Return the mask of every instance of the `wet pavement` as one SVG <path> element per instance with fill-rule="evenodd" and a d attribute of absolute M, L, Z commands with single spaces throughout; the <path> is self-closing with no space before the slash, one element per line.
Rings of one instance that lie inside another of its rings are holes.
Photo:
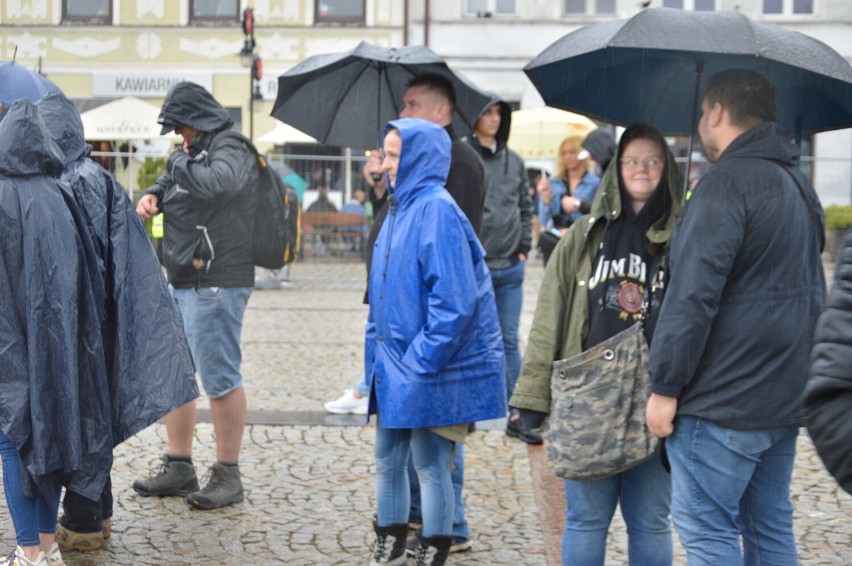
<path fill-rule="evenodd" d="M 164 425 L 156 423 L 115 450 L 113 534 L 101 552 L 66 554 L 68 566 L 108 565 L 219 564 L 365 565 L 368 561 L 374 499 L 373 428 L 360 417 L 326 415 L 321 404 L 339 396 L 343 389 L 354 385 L 362 368 L 363 337 L 367 308 L 361 304 L 365 281 L 364 265 L 349 263 L 301 263 L 292 268 L 292 285 L 279 290 L 255 292 L 248 306 L 243 337 L 243 370 L 250 409 L 240 465 L 247 496 L 245 502 L 217 511 L 193 511 L 179 498 L 144 498 L 131 489 L 132 480 L 156 469 L 165 446 Z M 472 551 L 450 556 L 449 565 L 542 565 L 559 563 L 558 553 L 562 498 L 559 481 L 548 475 L 542 449 L 533 449 L 504 435 L 502 421 L 483 423 L 470 437 L 467 450 L 465 499 L 474 542 Z M 852 565 L 852 500 L 825 472 L 805 433 L 801 434 L 792 491 L 801 564 Z M 200 400 L 194 459 L 200 475 L 213 462 L 215 451 L 205 398 Z M 522 342 L 526 340 L 543 271 L 536 261 L 528 267 L 521 330 Z M 626 564 L 626 533 L 618 512 L 610 532 L 607 564 Z M 0 503 L 0 550 L 11 548 L 14 535 L 4 498 Z M 536 498 L 533 483 L 546 487 L 547 495 Z M 676 547 L 676 563 L 685 564 L 683 551 Z"/>

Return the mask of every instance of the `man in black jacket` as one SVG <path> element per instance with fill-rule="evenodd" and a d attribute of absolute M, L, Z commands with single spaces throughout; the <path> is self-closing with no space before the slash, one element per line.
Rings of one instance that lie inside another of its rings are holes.
<path fill-rule="evenodd" d="M 796 552 L 789 490 L 814 327 L 824 302 L 825 284 L 820 255 L 824 231 L 821 206 L 808 179 L 795 168 L 796 149 L 787 138 L 776 134 L 774 90 L 767 80 L 750 70 L 729 70 L 711 77 L 706 85 L 699 130 L 705 153 L 714 166 L 702 177 L 677 222 L 670 245 L 668 290 L 659 317 L 649 359 L 652 388 L 646 414 L 650 432 L 665 438 L 672 474 L 672 516 L 690 564 L 738 564 L 747 563 L 796 564 Z"/>
<path fill-rule="evenodd" d="M 506 146 L 511 123 L 511 107 L 504 101 L 495 97 L 482 112 L 475 124 L 473 136 L 467 140 L 482 160 L 485 168 L 486 190 L 482 227 L 480 231 L 480 239 L 486 251 L 486 263 L 491 272 L 506 357 L 506 377 L 507 399 L 511 396 L 521 368 L 518 329 L 523 299 L 523 284 L 527 255 L 531 247 L 532 229 L 532 206 L 527 184 L 525 165 L 519 155 Z M 536 430 L 522 428 L 518 412 L 512 409 L 505 433 L 531 444 L 542 444 L 540 435 Z"/>
<path fill-rule="evenodd" d="M 437 74 L 424 74 L 415 77 L 408 82 L 399 118 L 418 118 L 430 121 L 444 127 L 452 140 L 451 161 L 446 188 L 479 235 L 481 229 L 485 196 L 485 179 L 482 161 L 471 147 L 455 135 L 452 125 L 452 118 L 455 106 L 455 93 L 451 81 Z M 453 527 L 453 543 L 449 552 L 465 551 L 471 548 L 469 529 L 466 519 L 462 494 L 464 479 L 464 446 L 458 443 L 455 450 L 454 467 L 452 476 L 456 500 Z M 412 494 L 412 523 L 419 523 L 419 487 L 416 475 L 410 465 L 409 472 Z"/>
<path fill-rule="evenodd" d="M 257 203 L 258 170 L 254 155 L 249 146 L 236 137 L 216 135 L 231 128 L 233 123 L 227 111 L 203 88 L 193 83 L 181 82 L 172 87 L 166 97 L 158 120 L 164 133 L 174 130 L 185 138 L 184 147 L 172 153 L 168 160 L 168 170 L 139 200 L 137 211 L 144 220 L 165 212 L 163 256 L 164 262 L 182 317 L 195 364 L 210 402 L 217 448 L 217 461 L 211 466 L 209 483 L 200 491 L 192 460 L 192 440 L 196 417 L 195 402 L 190 402 L 165 417 L 169 447 L 160 472 L 151 478 L 135 480 L 133 488 L 142 495 L 185 495 L 189 506 L 200 509 L 212 509 L 242 501 L 244 497 L 238 465 L 240 447 L 246 420 L 246 397 L 240 372 L 240 337 L 244 312 L 254 284 L 254 270 L 252 258 L 252 221 Z"/>

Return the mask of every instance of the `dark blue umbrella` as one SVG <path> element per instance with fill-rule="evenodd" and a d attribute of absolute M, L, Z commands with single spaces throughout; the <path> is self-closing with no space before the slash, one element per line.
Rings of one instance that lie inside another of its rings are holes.
<path fill-rule="evenodd" d="M 778 113 L 777 120 L 781 131 L 797 136 L 852 126 L 852 67 L 841 55 L 816 39 L 774 25 L 755 22 L 735 11 L 701 12 L 663 8 L 646 9 L 629 19 L 587 26 L 568 34 L 551 45 L 526 65 L 524 69 L 547 104 L 586 115 L 607 122 L 624 125 L 640 120 L 649 121 L 666 134 L 693 135 L 702 79 L 724 69 L 741 68 L 754 70 L 771 82 L 776 90 Z"/>
<path fill-rule="evenodd" d="M 44 76 L 28 69 L 18 64 L 14 61 L 0 63 L 0 103 L 9 106 L 19 99 L 25 99 L 36 102 L 49 92 L 61 92 L 59 88 Z"/>
<path fill-rule="evenodd" d="M 464 78 L 451 71 L 440 57 L 424 45 L 394 48 L 378 47 L 362 42 L 351 51 L 312 56 L 279 77 L 277 98 L 271 113 L 274 117 L 312 136 L 324 144 L 362 148 L 372 148 L 381 145 L 381 134 L 386 123 L 398 117 L 401 103 L 409 78 L 426 73 L 435 73 L 445 76 L 453 85 L 456 97 L 453 126 L 457 135 L 462 136 L 470 132 L 480 113 L 491 100 L 490 96 L 480 91 Z"/>

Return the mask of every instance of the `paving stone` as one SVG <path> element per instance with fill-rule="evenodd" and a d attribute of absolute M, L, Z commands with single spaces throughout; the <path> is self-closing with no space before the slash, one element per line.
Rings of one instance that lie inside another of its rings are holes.
<path fill-rule="evenodd" d="M 245 318 L 243 374 L 253 422 L 246 430 L 240 464 L 247 500 L 221 510 L 192 511 L 181 498 L 142 498 L 130 488 L 133 480 L 156 470 L 165 447 L 165 427 L 158 422 L 116 448 L 113 475 L 115 502 L 113 535 L 101 552 L 67 554 L 67 566 L 225 564 L 240 563 L 305 566 L 366 564 L 372 537 L 371 518 L 375 510 L 373 445 L 374 429 L 359 419 L 326 419 L 322 405 L 353 385 L 362 370 L 363 331 L 368 308 L 361 304 L 365 283 L 364 265 L 307 263 L 294 266 L 290 288 L 253 293 Z M 448 565 L 551 565 L 560 541 L 561 511 L 544 515 L 544 529 L 533 486 L 535 467 L 541 464 L 523 443 L 504 436 L 502 422 L 486 423 L 470 436 L 467 450 L 465 499 L 473 540 L 473 551 L 451 556 Z M 827 476 L 806 434 L 801 435 L 791 494 L 794 505 L 801 564 L 852 564 L 852 499 Z M 526 341 L 543 272 L 539 262 L 528 264 L 521 329 L 522 344 Z M 204 421 L 196 427 L 194 461 L 199 474 L 204 474 L 216 456 L 212 425 Z M 607 564 L 626 565 L 626 533 L 618 512 L 609 536 Z M 12 546 L 14 535 L 4 498 L 0 498 L 0 553 Z M 558 480 L 544 498 L 559 502 Z M 199 408 L 210 407 L 206 398 L 201 398 Z M 677 564 L 685 563 L 678 546 Z M 545 542 L 543 531 L 556 533 Z"/>

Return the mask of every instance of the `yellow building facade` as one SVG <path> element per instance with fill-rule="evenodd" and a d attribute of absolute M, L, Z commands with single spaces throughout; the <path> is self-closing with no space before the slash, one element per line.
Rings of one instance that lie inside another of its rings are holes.
<path fill-rule="evenodd" d="M 246 136 L 249 132 L 249 108 L 253 106 L 253 134 L 256 139 L 280 123 L 269 116 L 277 89 L 277 76 L 311 55 L 349 50 L 362 40 L 383 46 L 403 45 L 403 0 L 0 0 L 0 60 L 8 61 L 15 57 L 18 64 L 41 71 L 83 108 L 118 97 L 133 96 L 159 106 L 169 86 L 183 79 L 204 85 L 232 114 Z M 262 99 L 251 101 L 251 69 L 241 66 L 239 55 L 246 39 L 241 23 L 245 8 L 254 8 L 256 54 L 262 59 L 263 75 L 257 85 Z"/>

